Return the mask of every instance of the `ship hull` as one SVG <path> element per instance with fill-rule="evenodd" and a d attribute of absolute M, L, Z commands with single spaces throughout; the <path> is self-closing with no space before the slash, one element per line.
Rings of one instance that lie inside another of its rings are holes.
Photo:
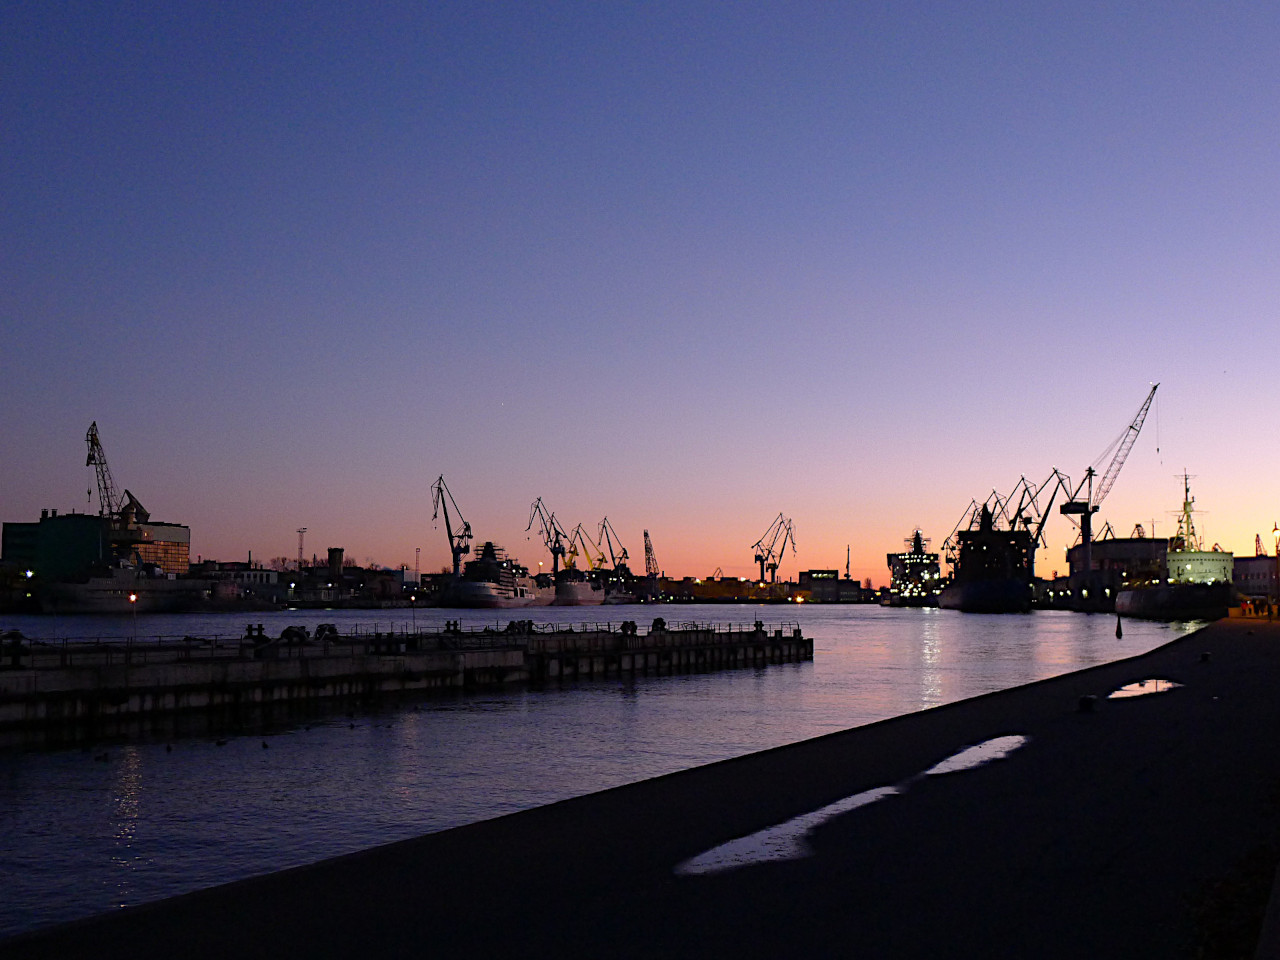
<path fill-rule="evenodd" d="M 47 613 L 125 614 L 170 612 L 182 612 L 198 608 L 203 600 L 206 583 L 201 581 L 142 578 L 122 572 L 115 576 L 89 579 L 86 583 L 54 582 L 47 585 L 39 597 L 41 609 Z"/>
<path fill-rule="evenodd" d="M 937 595 L 916 595 L 904 596 L 891 593 L 886 606 L 892 607 L 907 608 L 939 607 L 940 603 Z"/>
<path fill-rule="evenodd" d="M 555 598 L 551 605 L 558 606 L 587 606 L 600 605 L 604 602 L 605 594 L 603 587 L 588 580 L 557 580 L 555 587 Z"/>
<path fill-rule="evenodd" d="M 1025 613 L 1031 610 L 1032 592 L 1029 584 L 1017 579 L 993 579 L 949 584 L 939 593 L 938 604 L 941 608 L 976 613 Z"/>
<path fill-rule="evenodd" d="M 555 595 L 552 590 L 535 586 L 519 587 L 513 592 L 504 591 L 498 583 L 461 581 L 452 587 L 438 605 L 442 607 L 464 609 L 509 609 L 551 605 Z"/>
<path fill-rule="evenodd" d="M 1116 599 L 1116 611 L 1119 615 L 1133 618 L 1164 621 L 1187 620 L 1212 620 L 1226 617 L 1235 595 L 1231 583 L 1175 583 L 1156 586 L 1139 587 L 1121 590 Z"/>

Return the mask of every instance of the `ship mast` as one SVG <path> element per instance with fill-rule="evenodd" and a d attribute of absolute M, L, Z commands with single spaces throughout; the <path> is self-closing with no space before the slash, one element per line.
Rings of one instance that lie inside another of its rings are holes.
<path fill-rule="evenodd" d="M 1194 527 L 1193 514 L 1194 499 L 1189 492 L 1189 475 L 1184 471 L 1183 477 L 1184 483 L 1184 499 L 1181 513 L 1179 517 L 1177 533 L 1175 535 L 1175 542 L 1181 541 L 1181 549 L 1189 551 L 1201 551 L 1201 544 Z"/>

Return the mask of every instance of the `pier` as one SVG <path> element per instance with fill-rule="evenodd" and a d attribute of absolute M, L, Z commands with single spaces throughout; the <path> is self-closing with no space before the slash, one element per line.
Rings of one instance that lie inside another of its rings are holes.
<path fill-rule="evenodd" d="M 0 643 L 0 733 L 83 727 L 200 711 L 232 717 L 252 708 L 348 698 L 370 701 L 403 693 L 490 688 L 521 683 L 571 682 L 580 679 L 699 672 L 813 660 L 813 643 L 796 625 L 667 623 L 659 617 L 644 631 L 634 622 L 584 624 L 578 628 L 513 621 L 504 628 L 463 629 L 453 620 L 442 630 L 373 632 L 344 637 L 324 623 L 313 633 L 302 627 L 287 627 L 278 638 L 267 637 L 261 626 L 248 625 L 243 637 L 231 639 L 161 638 L 145 641 L 35 641 L 9 636 Z"/>

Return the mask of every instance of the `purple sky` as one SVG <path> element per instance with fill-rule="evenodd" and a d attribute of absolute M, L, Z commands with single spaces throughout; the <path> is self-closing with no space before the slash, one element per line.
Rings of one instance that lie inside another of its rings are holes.
<path fill-rule="evenodd" d="M 938 548 L 971 500 L 1060 468 L 1076 479 L 1128 425 L 1153 381 L 1163 383 L 1144 430 L 1100 517 L 1126 536 L 1137 521 L 1168 535 L 1188 469 L 1208 540 L 1248 555 L 1276 521 L 1276 311 L 1280 241 L 1280 9 L 1261 3 L 435 4 L 197 4 L 8 3 L 0 14 L 0 223 L 1 520 L 30 520 L 44 507 L 87 509 L 84 431 L 96 419 L 115 477 L 159 518 L 191 525 L 194 554 L 225 559 L 296 554 L 296 527 L 308 526 L 307 554 L 341 544 L 354 559 L 437 568 L 448 559 L 443 526 L 431 524 L 430 482 L 443 473 L 475 531 L 531 565 L 550 558 L 523 528 L 539 495 L 567 526 L 609 518 L 638 562 L 646 527 L 668 575 L 751 574 L 751 545 L 780 511 L 793 519 L 800 551 L 781 570 L 842 566 L 852 543 L 854 576 L 886 582 L 885 557 L 918 525 Z M 1039 572 L 1058 570 L 1074 528 L 1054 517 Z"/>

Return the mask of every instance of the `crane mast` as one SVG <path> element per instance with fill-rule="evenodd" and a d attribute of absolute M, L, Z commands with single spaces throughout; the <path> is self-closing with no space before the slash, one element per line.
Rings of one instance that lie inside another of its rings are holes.
<path fill-rule="evenodd" d="M 433 523 L 442 512 L 452 556 L 453 575 L 456 579 L 461 576 L 462 557 L 470 553 L 470 542 L 473 536 L 470 524 L 464 518 L 445 482 L 442 474 L 431 487 L 433 498 Z M 461 526 L 457 533 L 454 532 L 449 508 L 450 503 Z"/>

